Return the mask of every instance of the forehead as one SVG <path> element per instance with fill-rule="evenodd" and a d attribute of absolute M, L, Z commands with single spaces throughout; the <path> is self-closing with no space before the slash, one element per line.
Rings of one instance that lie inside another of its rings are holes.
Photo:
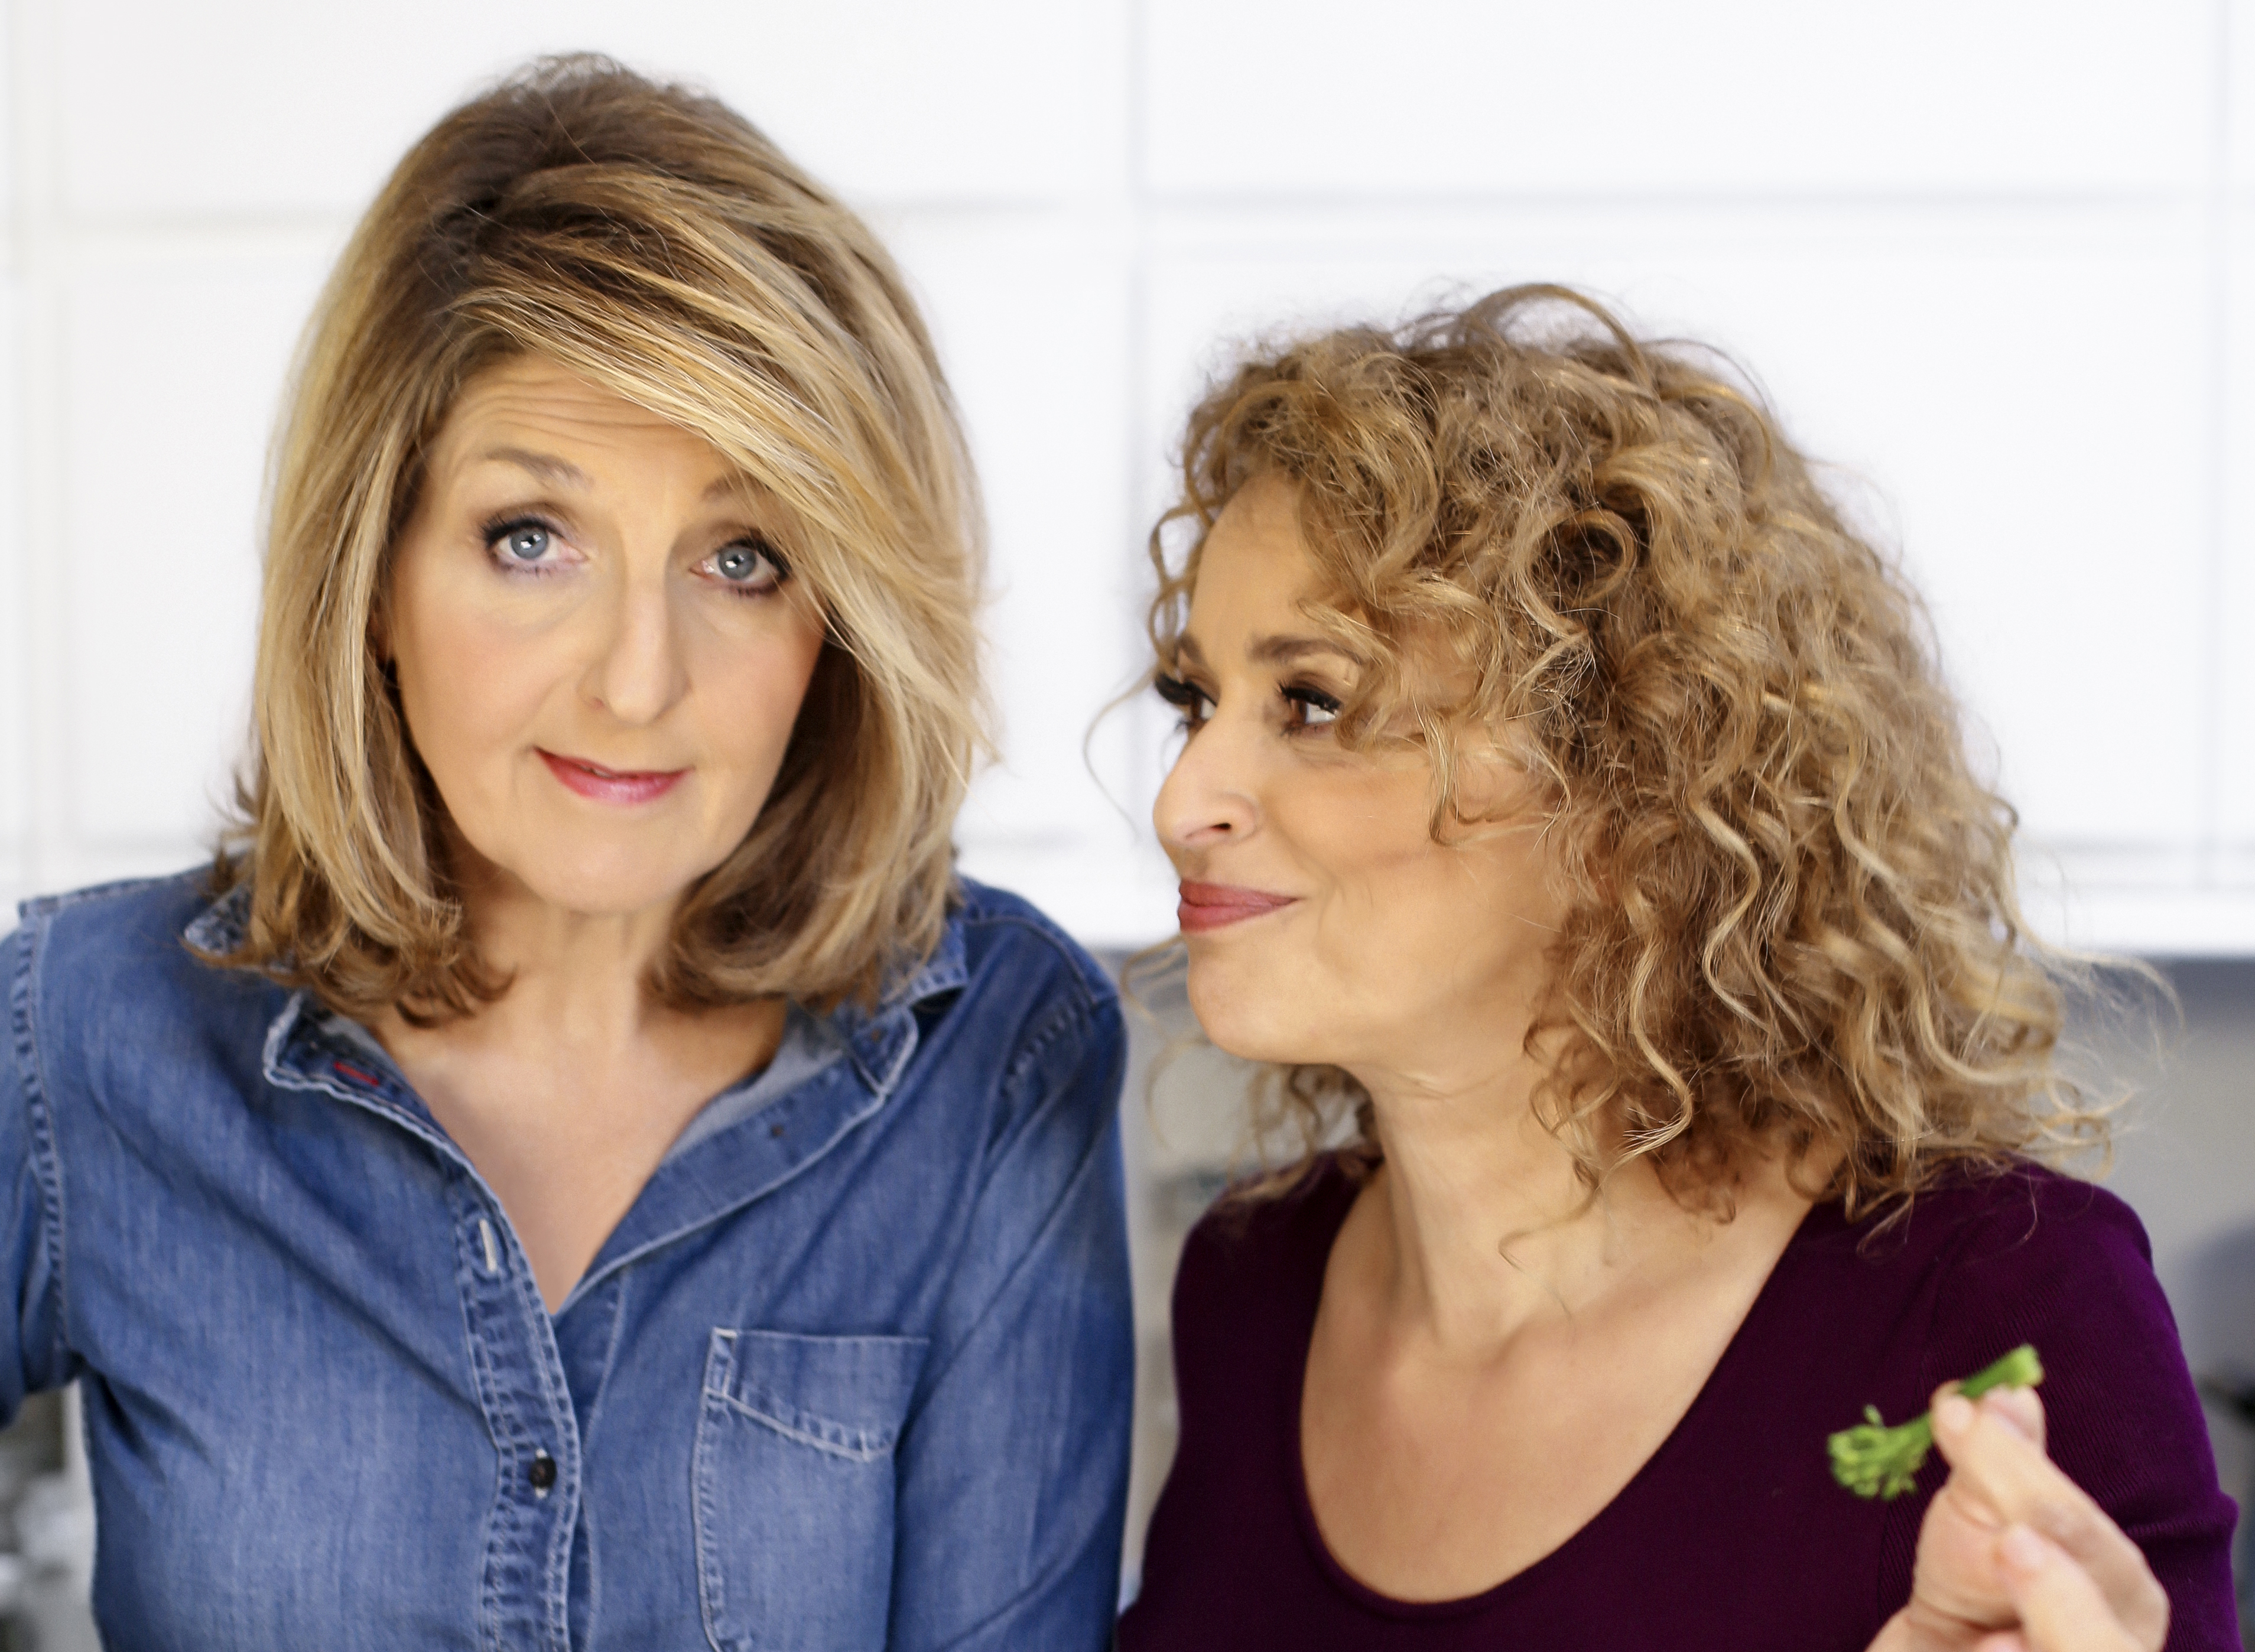
<path fill-rule="evenodd" d="M 1326 656 L 1352 671 L 1365 664 L 1329 634 L 1323 614 L 1335 601 L 1301 528 L 1297 488 L 1287 479 L 1266 475 L 1247 484 L 1230 499 L 1199 549 L 1184 627 L 1175 649 L 1184 664 L 1212 669 L 1280 667 L 1313 656 Z"/>
<path fill-rule="evenodd" d="M 1284 479 L 1264 475 L 1245 485 L 1230 499 L 1199 548 L 1188 628 L 1193 635 L 1219 624 L 1226 627 L 1257 616 L 1272 624 L 1279 615 L 1297 615 L 1317 590 L 1317 571 L 1299 524 L 1297 491 Z"/>
<path fill-rule="evenodd" d="M 512 357 L 479 373 L 455 396 L 432 445 L 432 460 L 441 466 L 478 462 L 496 447 L 574 458 L 625 451 L 661 452 L 671 460 L 722 474 L 734 468 L 704 438 L 544 356 Z"/>

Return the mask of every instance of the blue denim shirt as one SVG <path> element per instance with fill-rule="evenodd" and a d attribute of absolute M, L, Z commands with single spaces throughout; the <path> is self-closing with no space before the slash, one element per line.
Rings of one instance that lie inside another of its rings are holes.
<path fill-rule="evenodd" d="M 551 1315 L 499 1201 L 370 1038 L 303 995 L 196 961 L 182 938 L 217 940 L 237 917 L 183 877 L 34 902 L 0 952 L 12 1035 L 0 1058 L 0 1251 L 11 1313 L 0 1313 L 0 1408 L 80 1377 L 99 1523 L 95 1606 L 109 1645 L 146 1652 L 398 1652 L 399 1648 L 1101 1648 L 1111 1632 L 1128 1451 L 1133 1346 L 1115 1112 L 1124 1045 L 1114 995 L 1092 962 L 1022 901 L 972 885 L 937 954 L 875 1011 L 795 1012 L 776 1063 L 713 1100 L 664 1161 L 568 1298 Z"/>

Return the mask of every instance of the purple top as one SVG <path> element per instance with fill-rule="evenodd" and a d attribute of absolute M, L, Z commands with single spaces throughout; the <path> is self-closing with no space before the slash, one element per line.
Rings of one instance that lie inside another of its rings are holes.
<path fill-rule="evenodd" d="M 1879 1234 L 1829 1204 L 1809 1212 L 1684 1418 L 1612 1501 L 1552 1553 L 1479 1596 L 1437 1603 L 1401 1603 L 1359 1584 L 1331 1557 L 1317 1530 L 1303 1475 L 1297 1429 L 1303 1375 L 1328 1255 L 1357 1187 L 1329 1160 L 1284 1200 L 1209 1213 L 1190 1236 L 1174 1290 L 1174 1343 L 1181 1421 L 1180 1448 L 1149 1530 L 1142 1594 L 1120 1623 L 1120 1652 L 1240 1652 L 1248 1648 L 1563 1652 L 1563 1648 L 1860 1652 L 1907 1598 L 1917 1529 L 1947 1466 L 1932 1453 L 1913 1495 L 1867 1502 L 1830 1480 L 1824 1439 L 1875 1402 L 1891 1422 L 1918 1413 L 1938 1384 L 1971 1373 L 2024 1340 L 2040 1350 L 2051 1455 L 2140 1546 L 2172 1601 L 2171 1652 L 2239 1652 L 2227 1557 L 2235 1508 L 2220 1489 L 2202 1417 L 2138 1219 L 2111 1193 L 2032 1166 L 1944 1184 L 1920 1195 L 1907 1220 Z"/>

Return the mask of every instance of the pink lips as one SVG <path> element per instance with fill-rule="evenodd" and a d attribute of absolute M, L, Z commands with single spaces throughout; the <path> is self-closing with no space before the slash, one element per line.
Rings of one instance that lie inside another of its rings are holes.
<path fill-rule="evenodd" d="M 601 803 L 629 805 L 650 802 L 664 794 L 690 771 L 686 769 L 670 771 L 617 771 L 580 759 L 566 757 L 541 749 L 538 754 L 560 784 L 579 795 Z"/>
<path fill-rule="evenodd" d="M 1184 880 L 1181 884 L 1177 914 L 1179 928 L 1185 933 L 1208 931 L 1270 913 L 1295 903 L 1296 897 L 1272 894 L 1245 888 Z"/>

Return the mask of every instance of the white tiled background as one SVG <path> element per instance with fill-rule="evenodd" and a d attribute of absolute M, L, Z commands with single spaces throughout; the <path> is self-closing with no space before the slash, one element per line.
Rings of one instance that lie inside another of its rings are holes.
<path fill-rule="evenodd" d="M 535 53 L 589 46 L 720 91 L 873 217 L 923 293 L 973 432 L 994 527 L 994 648 L 1008 762 L 983 780 L 962 828 L 968 868 L 1030 893 L 1094 945 L 1140 945 L 1170 927 L 1171 889 L 1139 823 L 1158 771 L 1164 721 L 1142 705 L 1090 723 L 1135 671 L 1142 531 L 1163 495 L 1168 441 L 1220 341 L 1295 319 L 1379 314 L 1513 280 L 1563 279 L 1591 285 L 1644 323 L 1719 342 L 1748 364 L 1859 513 L 1900 546 L 1932 600 L 1948 660 L 2023 812 L 2045 921 L 2080 942 L 2160 955 L 2255 956 L 2255 0 L 397 0 L 379 8 L 254 0 L 0 0 L 0 897 L 180 865 L 202 854 L 244 723 L 263 448 L 284 367 L 320 274 L 391 160 L 454 99 Z M 2251 965 L 2216 962 L 2186 973 L 2187 1051 L 2125 1146 L 2121 1186 L 2145 1215 L 2196 1364 L 2254 1369 Z M 1132 1131 L 1149 1366 L 1137 1506 L 1165 1466 L 1164 1235 L 1193 1209 L 1219 1135 L 1211 1121 Z M 2244 1438 L 2227 1435 L 2232 1489 L 2255 1471 Z"/>
<path fill-rule="evenodd" d="M 0 92 L 0 896 L 178 865 L 202 853 L 243 727 L 263 452 L 283 369 L 320 274 L 392 158 L 453 100 L 532 53 L 589 46 L 717 89 L 874 218 L 927 301 L 978 445 L 994 526 L 994 643 L 1008 760 L 984 780 L 962 830 L 969 868 L 1031 893 L 1092 943 L 1136 944 L 1169 928 L 1169 888 L 1138 824 L 1156 773 L 1162 720 L 1135 704 L 1088 729 L 1134 670 L 1142 528 L 1163 493 L 1167 443 L 1219 341 L 1288 320 L 1380 313 L 1514 279 L 1565 278 L 1608 294 L 1642 323 L 1716 341 L 1742 359 L 1929 592 L 1951 671 L 1997 749 L 2003 787 L 2022 807 L 2045 919 L 2082 942 L 2160 953 L 2255 952 L 2255 519 L 2238 502 L 2255 478 L 2255 0 L 1899 0 L 1890 6 L 1640 1 L 845 0 L 646 4 L 411 0 L 366 9 L 251 0 L 11 0 Z"/>

